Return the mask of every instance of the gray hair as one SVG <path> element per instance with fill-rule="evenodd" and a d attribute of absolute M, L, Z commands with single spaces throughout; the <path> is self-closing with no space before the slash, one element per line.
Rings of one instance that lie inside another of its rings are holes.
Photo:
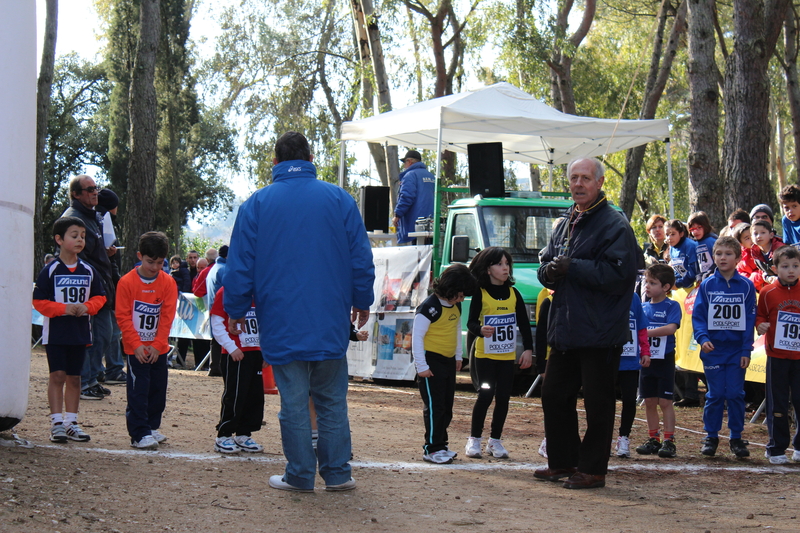
<path fill-rule="evenodd" d="M 571 170 L 574 164 L 583 161 L 591 161 L 595 166 L 595 179 L 598 180 L 605 175 L 605 168 L 601 161 L 596 158 L 590 157 L 582 157 L 573 160 L 568 164 L 567 169 L 567 179 L 571 174 Z"/>

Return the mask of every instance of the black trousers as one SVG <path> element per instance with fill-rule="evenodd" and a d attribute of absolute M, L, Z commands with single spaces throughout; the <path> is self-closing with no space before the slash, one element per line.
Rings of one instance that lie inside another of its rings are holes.
<path fill-rule="evenodd" d="M 488 409 L 494 398 L 495 404 L 492 419 L 490 437 L 496 439 L 501 438 L 509 407 L 509 402 L 513 387 L 514 371 L 514 360 L 497 360 L 486 358 L 475 358 L 474 362 L 480 386 L 472 414 L 471 437 L 481 437 Z"/>
<path fill-rule="evenodd" d="M 589 348 L 566 351 L 552 350 L 547 365 L 547 371 L 542 387 L 542 397 L 549 466 L 554 469 L 577 467 L 578 471 L 593 475 L 606 475 L 612 439 L 616 403 L 615 388 L 622 346 Z M 584 394 L 587 426 L 583 439 L 579 436 L 577 397 L 582 386 Z"/>
<path fill-rule="evenodd" d="M 419 378 L 419 388 L 424 405 L 423 414 L 425 429 L 425 443 L 423 447 L 425 454 L 431 454 L 437 451 L 447 448 L 448 440 L 447 429 L 452 419 L 456 377 L 456 363 L 454 357 L 445 357 L 439 354 L 426 351 L 425 357 L 433 376 L 425 378 Z"/>
<path fill-rule="evenodd" d="M 220 367 L 224 383 L 224 388 L 221 403 L 220 421 L 217 426 L 217 437 L 228 437 L 234 435 L 250 435 L 254 432 L 260 430 L 264 411 L 264 393 L 262 376 L 261 372 L 263 361 L 261 351 L 244 351 L 244 358 L 240 361 L 233 361 L 229 354 L 221 354 Z"/>
<path fill-rule="evenodd" d="M 639 370 L 621 370 L 618 374 L 618 381 L 621 394 L 622 403 L 621 418 L 619 429 L 619 436 L 629 437 L 636 412 L 637 407 L 636 403 L 639 380 Z"/>

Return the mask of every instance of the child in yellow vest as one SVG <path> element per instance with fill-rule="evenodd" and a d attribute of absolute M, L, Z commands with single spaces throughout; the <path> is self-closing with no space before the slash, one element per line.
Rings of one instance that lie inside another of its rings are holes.
<path fill-rule="evenodd" d="M 504 249 L 499 247 L 488 247 L 477 254 L 469 266 L 480 287 L 471 300 L 467 328 L 477 337 L 475 341 L 475 364 L 480 387 L 472 416 L 471 434 L 466 445 L 466 456 L 476 458 L 482 457 L 481 446 L 483 427 L 488 409 L 494 398 L 495 404 L 492 419 L 490 436 L 485 451 L 496 458 L 508 458 L 508 452 L 502 444 L 501 437 L 508 410 L 513 383 L 518 331 L 521 337 L 523 349 L 519 363 L 521 369 L 529 368 L 532 363 L 533 340 L 529 318 L 521 295 L 514 287 L 512 256 Z"/>
<path fill-rule="evenodd" d="M 424 460 L 437 464 L 451 463 L 456 454 L 448 449 L 447 429 L 452 418 L 456 372 L 460 371 L 462 362 L 461 321 L 461 302 L 475 291 L 476 282 L 464 264 L 454 264 L 447 268 L 433 284 L 434 292 L 416 310 L 412 334 L 412 351 L 417 372 L 420 392 L 424 405 L 423 411 L 425 428 Z"/>

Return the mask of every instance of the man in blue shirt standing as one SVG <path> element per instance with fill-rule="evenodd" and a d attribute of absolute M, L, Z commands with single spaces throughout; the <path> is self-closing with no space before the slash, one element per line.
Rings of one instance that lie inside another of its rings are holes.
<path fill-rule="evenodd" d="M 224 309 L 229 316 L 229 332 L 237 336 L 254 299 L 259 322 L 262 357 L 272 366 L 281 401 L 279 417 L 283 449 L 287 462 L 285 474 L 270 476 L 269 485 L 275 489 L 305 492 L 313 492 L 317 463 L 328 492 L 355 489 L 350 467 L 351 441 L 346 399 L 348 380 L 347 353 L 352 315 L 359 317 L 357 328 L 366 323 L 373 300 L 374 268 L 369 240 L 355 200 L 342 188 L 317 179 L 309 144 L 304 135 L 289 131 L 276 142 L 272 184 L 257 191 L 240 207 L 232 234 L 223 283 L 225 290 Z M 316 456 L 312 445 L 309 405 L 309 394 L 316 409 L 319 435 Z"/>
<path fill-rule="evenodd" d="M 407 234 L 414 231 L 416 219 L 420 217 L 432 217 L 434 211 L 433 207 L 434 201 L 435 177 L 427 169 L 426 165 L 421 162 L 421 154 L 415 150 L 409 150 L 401 160 L 405 170 L 399 174 L 400 184 L 400 189 L 393 219 L 393 224 L 397 229 L 397 243 L 401 244 L 415 241 Z"/>

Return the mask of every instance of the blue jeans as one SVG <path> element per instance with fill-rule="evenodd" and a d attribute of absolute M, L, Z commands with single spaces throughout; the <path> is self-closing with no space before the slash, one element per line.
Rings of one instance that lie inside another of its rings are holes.
<path fill-rule="evenodd" d="M 112 333 L 109 346 L 105 353 L 105 359 L 106 363 L 105 370 L 105 378 L 111 378 L 118 376 L 125 368 L 120 344 L 121 336 L 121 332 L 116 321 L 115 312 L 111 311 L 111 318 Z"/>
<path fill-rule="evenodd" d="M 92 340 L 93 344 L 86 349 L 86 356 L 81 376 L 81 388 L 84 390 L 97 384 L 98 382 L 97 378 L 104 370 L 102 360 L 103 356 L 109 348 L 112 338 L 112 328 L 113 310 L 104 308 L 91 318 L 92 334 Z"/>
<path fill-rule="evenodd" d="M 351 468 L 348 462 L 351 456 L 351 439 L 347 407 L 348 370 L 346 357 L 340 359 L 320 361 L 296 361 L 283 365 L 273 365 L 273 373 L 280 394 L 281 406 L 279 417 L 283 450 L 287 461 L 284 477 L 285 482 L 302 489 L 314 489 L 316 465 L 319 461 L 319 473 L 328 486 L 346 483 L 351 477 Z M 309 393 L 313 400 L 317 415 L 319 437 L 316 456 L 312 446 L 309 407 Z"/>

